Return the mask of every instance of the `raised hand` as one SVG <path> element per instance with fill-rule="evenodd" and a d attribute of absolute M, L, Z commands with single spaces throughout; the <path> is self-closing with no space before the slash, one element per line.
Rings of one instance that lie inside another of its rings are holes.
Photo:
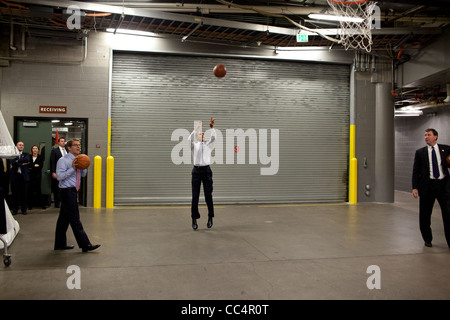
<path fill-rule="evenodd" d="M 202 120 L 199 120 L 194 130 L 195 131 L 197 131 L 202 125 Z"/>

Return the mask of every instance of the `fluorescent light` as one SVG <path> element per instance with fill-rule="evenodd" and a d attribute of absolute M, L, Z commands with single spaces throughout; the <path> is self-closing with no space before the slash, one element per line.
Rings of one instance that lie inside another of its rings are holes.
<path fill-rule="evenodd" d="M 423 112 L 420 110 L 414 110 L 402 111 L 396 110 L 394 114 L 396 116 L 394 117 L 405 116 L 419 116 L 423 115 Z"/>
<path fill-rule="evenodd" d="M 420 114 L 395 114 L 395 117 L 415 117 L 420 116 Z"/>
<path fill-rule="evenodd" d="M 331 21 L 350 22 L 360 23 L 364 21 L 364 19 L 359 17 L 350 17 L 340 16 L 325 14 L 309 14 L 308 17 L 312 19 L 323 20 Z"/>
<path fill-rule="evenodd" d="M 73 125 L 73 123 L 71 122 L 67 122 L 65 123 L 64 124 L 64 125 L 69 126 Z"/>
<path fill-rule="evenodd" d="M 158 35 L 152 32 L 141 31 L 137 30 L 118 29 L 111 28 L 107 28 L 106 31 L 107 32 L 121 34 L 135 35 L 142 36 L 158 36 Z"/>

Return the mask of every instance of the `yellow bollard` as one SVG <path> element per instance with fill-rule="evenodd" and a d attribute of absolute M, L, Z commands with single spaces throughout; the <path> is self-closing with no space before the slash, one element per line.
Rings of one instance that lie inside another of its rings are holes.
<path fill-rule="evenodd" d="M 349 180 L 348 197 L 351 204 L 357 204 L 357 184 L 358 180 L 357 169 L 357 158 L 355 157 L 356 141 L 356 129 L 355 125 L 350 125 L 350 146 L 349 159 Z"/>
<path fill-rule="evenodd" d="M 352 205 L 357 203 L 357 158 L 353 157 L 350 161 L 350 165 L 349 186 L 349 201 Z"/>
<path fill-rule="evenodd" d="M 106 208 L 113 208 L 114 206 L 114 159 L 112 156 L 108 156 L 107 159 L 107 167 L 106 188 Z"/>
<path fill-rule="evenodd" d="M 102 167 L 102 158 L 99 156 L 95 156 L 94 161 L 94 199 L 93 204 L 94 208 L 101 208 L 101 187 Z"/>

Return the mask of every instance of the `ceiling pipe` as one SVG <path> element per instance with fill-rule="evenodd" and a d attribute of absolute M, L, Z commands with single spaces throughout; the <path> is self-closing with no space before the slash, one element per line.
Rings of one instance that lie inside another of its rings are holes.
<path fill-rule="evenodd" d="M 157 11 L 162 11 L 184 13 L 194 13 L 198 12 L 209 13 L 248 13 L 248 10 L 242 8 L 226 6 L 222 4 L 192 3 L 177 3 L 151 2 L 145 1 L 147 2 L 126 2 L 127 8 L 146 9 Z M 272 6 L 258 5 L 253 5 L 253 8 L 260 10 L 264 10 L 273 14 L 306 15 L 310 13 L 319 13 L 324 9 L 328 8 L 327 5 L 301 6 L 289 6 L 280 4 Z M 112 1 L 102 2 L 103 5 L 122 6 L 124 1 L 120 1 Z"/>
<path fill-rule="evenodd" d="M 10 26 L 10 49 L 16 51 L 17 49 L 14 45 L 14 25 L 11 21 Z"/>
<path fill-rule="evenodd" d="M 84 62 L 87 58 L 88 48 L 88 30 L 83 30 L 83 38 L 82 45 L 84 50 L 83 51 L 83 55 L 81 59 L 79 60 L 59 60 L 39 59 L 23 57 L 1 57 L 0 55 L 0 60 L 18 61 L 30 63 L 36 63 L 57 64 L 80 64 Z"/>
<path fill-rule="evenodd" d="M 202 21 L 200 20 L 198 24 L 187 34 L 189 35 L 184 36 L 181 41 L 184 42 L 193 34 L 203 25 Z"/>
<path fill-rule="evenodd" d="M 26 47 L 25 42 L 25 33 L 26 35 L 24 28 L 22 31 L 22 43 L 21 50 L 24 51 L 25 51 Z"/>
<path fill-rule="evenodd" d="M 382 3 L 394 3 L 398 4 L 399 3 L 403 4 L 418 5 L 423 5 L 425 1 L 421 0 L 377 0 L 377 2 Z M 440 7 L 449 7 L 450 5 L 448 1 L 449 0 L 429 0 L 425 2 L 427 6 Z"/>

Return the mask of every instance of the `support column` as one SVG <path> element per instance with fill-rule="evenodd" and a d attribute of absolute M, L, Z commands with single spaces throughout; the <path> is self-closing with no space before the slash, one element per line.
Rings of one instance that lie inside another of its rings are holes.
<path fill-rule="evenodd" d="M 394 202 L 394 190 L 395 168 L 395 150 L 394 107 L 393 98 L 391 94 L 391 83 L 381 82 L 376 84 L 375 125 L 375 202 Z"/>

